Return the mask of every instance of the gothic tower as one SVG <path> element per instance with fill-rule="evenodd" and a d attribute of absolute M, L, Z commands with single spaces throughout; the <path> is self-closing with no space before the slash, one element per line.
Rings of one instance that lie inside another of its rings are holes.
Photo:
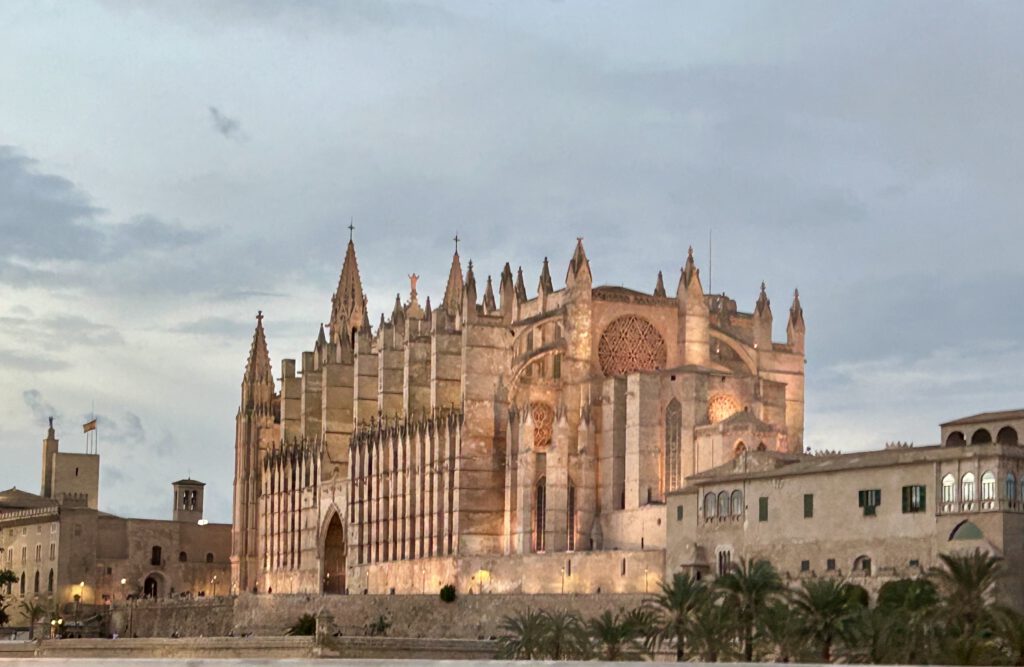
<path fill-rule="evenodd" d="M 274 383 L 263 325 L 263 316 L 261 310 L 257 316 L 257 322 L 241 386 L 241 403 L 236 417 L 235 470 L 233 498 L 232 551 L 231 561 L 233 591 L 243 592 L 255 587 L 259 570 L 257 546 L 258 542 L 258 515 L 260 483 L 261 443 L 273 434 L 276 412 Z"/>

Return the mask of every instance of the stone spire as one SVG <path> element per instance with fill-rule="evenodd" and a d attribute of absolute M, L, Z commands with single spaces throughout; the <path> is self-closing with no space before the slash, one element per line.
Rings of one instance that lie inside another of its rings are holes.
<path fill-rule="evenodd" d="M 770 301 L 767 296 L 766 291 L 766 284 L 762 280 L 759 296 L 755 308 L 755 313 L 764 316 L 766 313 L 769 318 L 771 317 Z"/>
<path fill-rule="evenodd" d="M 543 263 L 542 270 L 539 281 L 538 288 L 538 294 L 542 293 L 549 294 L 553 292 L 553 285 L 549 268 L 549 262 L 547 257 L 545 257 Z"/>
<path fill-rule="evenodd" d="M 588 260 L 582 242 L 582 237 L 577 237 L 577 244 L 572 257 L 570 261 L 566 277 L 566 285 L 568 286 L 579 281 L 592 282 L 592 275 L 590 269 Z"/>
<path fill-rule="evenodd" d="M 506 262 L 501 273 L 499 289 L 500 307 L 503 316 L 507 322 L 511 321 L 515 288 L 511 269 L 509 263 Z"/>
<path fill-rule="evenodd" d="M 476 317 L 477 289 L 472 261 L 470 261 L 468 265 L 465 282 L 463 290 L 463 319 L 467 321 Z"/>
<path fill-rule="evenodd" d="M 515 292 L 517 299 L 523 302 L 527 301 L 528 299 L 525 286 L 522 267 L 518 268 L 515 286 Z"/>
<path fill-rule="evenodd" d="M 366 317 L 365 304 L 354 244 L 350 236 L 337 289 L 332 300 L 332 309 L 330 325 L 332 340 L 336 340 L 343 332 L 349 336 L 360 329 Z"/>
<path fill-rule="evenodd" d="M 426 297 L 425 308 L 425 321 L 429 324 L 432 320 L 433 316 L 431 303 L 429 295 Z"/>
<path fill-rule="evenodd" d="M 488 314 L 493 313 L 497 308 L 493 289 L 491 276 L 489 275 L 487 279 L 483 301 L 484 312 Z"/>
<path fill-rule="evenodd" d="M 391 317 L 391 323 L 397 330 L 404 330 L 405 315 L 401 300 L 400 293 L 396 293 L 395 303 Z"/>
<path fill-rule="evenodd" d="M 798 290 L 794 290 L 794 298 L 790 309 L 789 318 L 787 326 L 787 343 L 796 350 L 800 352 L 804 351 L 805 331 L 805 324 L 802 307 L 800 302 Z"/>
<path fill-rule="evenodd" d="M 760 293 L 756 303 L 752 319 L 753 337 L 755 347 L 762 350 L 770 350 L 772 346 L 772 334 L 773 318 L 770 306 L 770 301 L 767 296 L 765 283 L 762 280 Z"/>
<path fill-rule="evenodd" d="M 242 410 L 252 410 L 256 408 L 269 409 L 273 400 L 274 388 L 274 382 L 263 324 L 263 314 L 260 310 L 257 315 L 257 321 L 243 378 L 242 387 Z"/>
<path fill-rule="evenodd" d="M 654 289 L 653 295 L 657 297 L 667 297 L 666 291 L 664 286 L 663 275 L 660 270 L 658 273 L 656 285 Z"/>
<path fill-rule="evenodd" d="M 461 305 L 464 283 L 459 254 L 457 248 L 452 259 L 448 279 L 441 307 L 453 315 L 460 309 Z"/>
<path fill-rule="evenodd" d="M 699 273 L 699 269 L 696 268 L 693 256 L 693 249 L 691 245 L 688 250 L 688 256 L 681 272 L 679 287 L 679 291 L 688 290 L 695 281 L 700 286 Z M 701 286 L 700 293 L 702 294 L 703 291 Z"/>

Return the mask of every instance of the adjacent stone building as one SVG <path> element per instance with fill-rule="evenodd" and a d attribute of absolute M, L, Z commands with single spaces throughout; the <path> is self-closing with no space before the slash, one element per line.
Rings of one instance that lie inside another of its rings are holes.
<path fill-rule="evenodd" d="M 194 480 L 181 480 L 173 485 L 173 520 L 128 519 L 98 511 L 99 481 L 99 455 L 62 452 L 51 421 L 43 447 L 43 471 L 40 495 L 13 488 L 0 492 L 0 569 L 11 569 L 19 580 L 6 591 L 17 599 L 35 599 L 48 608 L 66 608 L 76 601 L 86 610 L 125 599 L 129 595 L 156 597 L 223 594 L 229 591 L 230 525 L 208 523 L 202 519 L 204 484 Z M 17 604 L 11 607 L 15 626 L 21 621 Z"/>
<path fill-rule="evenodd" d="M 523 272 L 505 264 L 496 281 L 479 277 L 471 261 L 464 274 L 457 246 L 440 303 L 421 302 L 414 273 L 406 299 L 398 294 L 388 316 L 371 328 L 354 246 L 350 239 L 327 323 L 300 360 L 282 360 L 278 385 L 271 370 L 262 312 L 259 316 L 243 378 L 237 415 L 232 580 L 235 591 L 286 592 L 434 592 L 445 583 L 476 592 L 644 591 L 664 568 L 664 502 L 686 476 L 717 466 L 744 451 L 793 452 L 803 448 L 805 319 L 797 295 L 790 309 L 785 342 L 772 341 L 773 314 L 763 283 L 752 313 L 742 313 L 727 295 L 705 295 L 691 249 L 670 294 L 659 272 L 651 293 L 615 286 L 595 286 L 582 240 L 578 241 L 566 269 L 564 286 L 557 290 L 545 258 L 534 295 L 529 296 Z"/>
<path fill-rule="evenodd" d="M 1004 600 L 1020 607 L 1024 598 L 1024 452 L 1017 438 L 1024 428 L 1024 410 L 981 414 L 941 425 L 942 445 L 919 447 L 896 443 L 876 451 L 808 455 L 749 450 L 729 462 L 690 477 L 684 487 L 669 494 L 666 519 L 670 524 L 666 557 L 666 576 L 684 570 L 714 577 L 740 558 L 761 557 L 771 560 L 789 581 L 822 576 L 852 577 L 872 591 L 891 579 L 918 576 L 937 564 L 939 554 L 980 548 L 1006 559 L 1008 576 L 998 588 Z"/>

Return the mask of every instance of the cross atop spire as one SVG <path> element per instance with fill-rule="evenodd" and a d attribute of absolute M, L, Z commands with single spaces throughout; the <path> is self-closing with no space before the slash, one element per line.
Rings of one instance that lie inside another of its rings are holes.
<path fill-rule="evenodd" d="M 453 240 L 455 244 L 455 252 L 457 255 L 458 251 L 458 246 L 461 239 L 459 237 L 457 231 L 455 235 L 453 238 Z"/>
<path fill-rule="evenodd" d="M 354 226 L 352 217 L 351 219 L 350 217 L 350 224 L 348 228 L 350 232 L 350 242 L 353 241 Z"/>
<path fill-rule="evenodd" d="M 262 310 L 258 310 L 257 316 L 256 317 L 257 321 L 261 323 L 263 319 L 263 317 Z"/>

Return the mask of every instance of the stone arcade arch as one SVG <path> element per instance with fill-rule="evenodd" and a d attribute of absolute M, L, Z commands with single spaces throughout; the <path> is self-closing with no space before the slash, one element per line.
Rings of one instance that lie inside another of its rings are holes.
<path fill-rule="evenodd" d="M 163 577 L 160 573 L 152 572 L 143 580 L 143 596 L 149 598 L 158 598 L 163 595 L 164 581 Z"/>
<path fill-rule="evenodd" d="M 323 575 L 322 582 L 324 594 L 346 594 L 346 547 L 344 526 L 337 511 L 333 511 L 326 525 L 323 544 Z"/>

